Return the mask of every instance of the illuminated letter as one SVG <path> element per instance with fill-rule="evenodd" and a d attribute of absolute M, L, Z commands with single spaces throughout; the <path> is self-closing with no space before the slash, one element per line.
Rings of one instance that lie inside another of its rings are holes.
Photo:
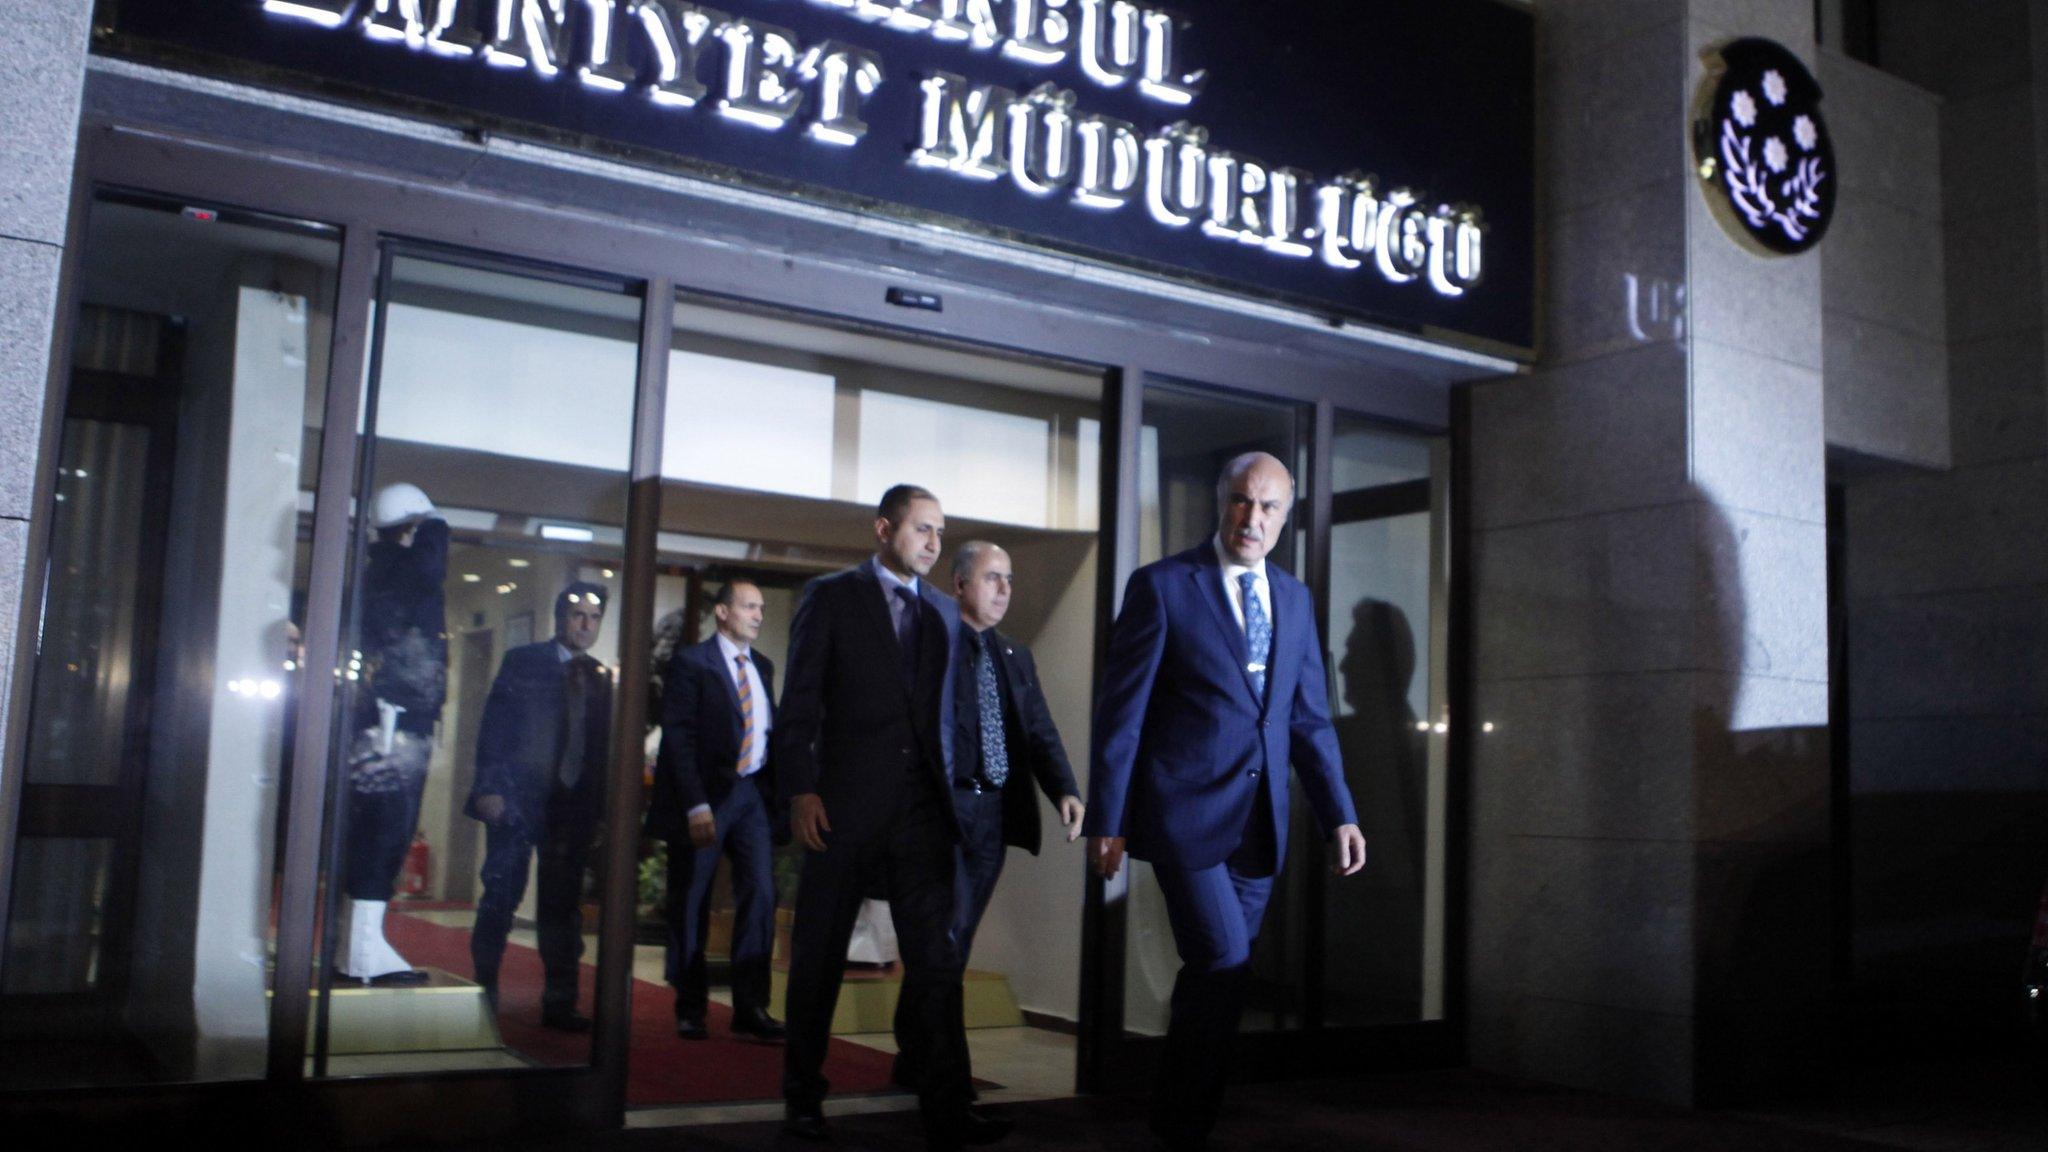
<path fill-rule="evenodd" d="M 1120 87 L 1137 74 L 1140 55 L 1140 30 L 1142 10 L 1125 0 L 1081 0 L 1080 60 L 1084 73 L 1097 83 L 1110 88 Z"/>
<path fill-rule="evenodd" d="M 1176 63 L 1178 35 L 1186 26 L 1169 13 L 1149 9 L 1144 16 L 1145 38 L 1144 77 L 1140 82 L 1140 89 L 1144 94 L 1165 103 L 1183 105 L 1191 103 L 1206 83 L 1206 70 L 1182 75 Z"/>
<path fill-rule="evenodd" d="M 624 27 L 631 17 L 630 9 L 625 20 L 618 18 L 614 10 L 614 0 L 582 0 L 592 16 L 589 60 L 577 69 L 579 77 L 585 85 L 613 91 L 623 91 L 636 77 L 636 71 L 625 62 L 625 48 Z"/>
<path fill-rule="evenodd" d="M 789 76 L 800 56 L 794 34 L 786 29 L 743 18 L 725 20 L 715 31 L 727 51 L 725 94 L 717 106 L 721 115 L 769 130 L 778 130 L 797 112 L 805 93 L 789 83 Z"/>
<path fill-rule="evenodd" d="M 1011 107 L 1009 150 L 1011 176 L 1021 189 L 1035 195 L 1048 195 L 1070 182 L 1074 174 L 1074 135 L 1073 110 L 1076 98 L 1074 93 L 1045 82 Z"/>
<path fill-rule="evenodd" d="M 1293 168 L 1279 168 L 1267 172 L 1266 230 L 1262 242 L 1268 250 L 1278 255 L 1293 257 L 1308 257 L 1314 253 L 1308 242 L 1305 217 L 1301 209 L 1301 189 L 1311 178 L 1309 173 Z"/>
<path fill-rule="evenodd" d="M 423 42 L 425 32 L 420 5 L 425 0 L 374 0 L 364 22 L 364 31 L 368 38 L 391 41 L 404 41 L 416 46 Z"/>
<path fill-rule="evenodd" d="M 1319 228 L 1321 235 L 1321 253 L 1324 263 L 1334 268 L 1349 270 L 1361 267 L 1363 255 L 1373 248 L 1376 235 L 1378 212 L 1377 181 L 1372 177 L 1353 172 L 1334 179 L 1317 190 Z"/>
<path fill-rule="evenodd" d="M 529 61 L 545 77 L 557 73 L 566 48 L 566 0 L 499 0 L 495 31 L 486 49 L 486 58 L 492 64 L 505 67 L 524 67 Z"/>
<path fill-rule="evenodd" d="M 309 21 L 328 28 L 338 28 L 345 22 L 354 0 L 264 0 L 263 9 L 275 15 Z"/>
<path fill-rule="evenodd" d="M 1068 0 L 1009 0 L 1011 18 L 1009 36 L 1001 48 L 1004 56 L 1031 64 L 1048 66 L 1060 63 L 1068 52 L 1063 46 L 1068 40 L 1070 29 L 1065 16 L 1049 9 L 1064 5 Z"/>
<path fill-rule="evenodd" d="M 1147 167 L 1147 206 L 1155 221 L 1172 227 L 1184 227 L 1205 209 L 1209 196 L 1209 174 L 1206 149 L 1208 130 L 1180 121 L 1160 130 L 1146 141 Z"/>
<path fill-rule="evenodd" d="M 997 0 L 944 0 L 951 15 L 935 27 L 935 35 L 941 40 L 956 39 L 956 32 L 964 33 L 964 37 L 975 49 L 984 50 L 994 47 L 1002 41 L 1001 21 L 996 11 Z"/>
<path fill-rule="evenodd" d="M 1444 296 L 1459 296 L 1481 279 L 1481 243 L 1483 224 L 1479 210 L 1472 207 L 1439 206 L 1429 223 L 1429 278 L 1433 288 Z"/>
<path fill-rule="evenodd" d="M 977 87 L 966 91 L 967 79 L 939 71 L 921 83 L 924 94 L 921 143 L 910 157 L 916 166 L 948 169 L 966 177 L 985 180 L 998 178 L 1008 153 L 1009 108 L 1015 101 L 1015 92 L 996 86 Z"/>
<path fill-rule="evenodd" d="M 1416 205 L 1416 198 L 1411 191 L 1405 189 L 1392 192 L 1379 207 L 1375 246 L 1378 266 L 1383 276 L 1394 283 L 1405 283 L 1416 279 L 1427 267 L 1429 256 L 1429 213 Z"/>
<path fill-rule="evenodd" d="M 818 116 L 808 129 L 808 135 L 823 142 L 851 146 L 866 134 L 868 126 L 859 116 L 861 100 L 875 91 L 883 78 L 879 57 L 873 52 L 828 41 L 815 46 L 805 56 L 798 71 L 807 79 L 819 81 Z"/>
<path fill-rule="evenodd" d="M 691 108 L 708 93 L 706 87 L 698 78 L 698 66 L 702 49 L 714 29 L 730 21 L 731 17 L 725 12 L 675 0 L 637 0 L 630 12 L 637 15 L 657 58 L 658 75 L 649 93 L 654 103 Z"/>
<path fill-rule="evenodd" d="M 1126 121 L 1102 116 L 1088 115 L 1080 118 L 1076 126 L 1078 141 L 1078 178 L 1074 196 L 1076 202 L 1091 208 L 1116 209 L 1128 202 L 1139 178 L 1142 153 L 1142 145 L 1134 126 Z"/>
<path fill-rule="evenodd" d="M 472 0 L 437 0 L 435 20 L 425 39 L 427 49 L 438 54 L 456 57 L 469 57 L 482 48 L 486 39 L 480 30 Z"/>

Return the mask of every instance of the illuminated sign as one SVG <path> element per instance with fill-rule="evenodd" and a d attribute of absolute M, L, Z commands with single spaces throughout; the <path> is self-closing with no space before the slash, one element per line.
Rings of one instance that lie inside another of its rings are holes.
<path fill-rule="evenodd" d="M 1532 273 L 1528 15 L 1485 0 L 1385 0 L 1371 5 L 1182 4 L 1172 8 L 1129 0 L 722 0 L 719 7 L 682 0 L 126 0 L 115 11 L 122 49 L 167 42 L 503 118 L 644 147 L 979 223 L 1008 232 L 1322 302 L 1404 326 L 1442 328 L 1527 347 Z M 1468 60 L 1470 91 L 1444 65 Z M 1414 76 L 1389 75 L 1409 57 Z"/>
<path fill-rule="evenodd" d="M 1771 253 L 1786 255 L 1802 253 L 1819 243 L 1832 219 L 1838 179 L 1834 153 L 1820 110 L 1821 88 L 1799 59 L 1781 44 L 1753 38 L 1734 41 L 1717 51 L 1719 70 L 1703 85 L 1707 97 L 1695 122 L 1695 151 L 1704 191 L 1725 226 L 1740 238 Z"/>

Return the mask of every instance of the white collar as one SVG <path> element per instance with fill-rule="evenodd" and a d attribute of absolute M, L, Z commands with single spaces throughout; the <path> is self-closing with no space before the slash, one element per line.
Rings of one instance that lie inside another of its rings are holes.
<path fill-rule="evenodd" d="M 730 662 L 740 656 L 748 656 L 751 660 L 750 647 L 742 647 L 735 643 L 721 631 L 716 631 L 714 634 L 726 661 Z"/>

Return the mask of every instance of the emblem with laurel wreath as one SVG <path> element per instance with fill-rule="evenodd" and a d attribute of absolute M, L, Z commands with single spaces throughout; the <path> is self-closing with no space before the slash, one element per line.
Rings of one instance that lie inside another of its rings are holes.
<path fill-rule="evenodd" d="M 1787 254 L 1809 248 L 1826 228 L 1832 207 L 1833 155 L 1817 110 L 1818 88 L 1800 62 L 1783 47 L 1767 41 L 1747 40 L 1731 45 L 1722 53 L 1729 69 L 1721 78 L 1708 122 L 1700 125 L 1701 175 L 1720 186 L 1739 221 L 1758 242 Z"/>

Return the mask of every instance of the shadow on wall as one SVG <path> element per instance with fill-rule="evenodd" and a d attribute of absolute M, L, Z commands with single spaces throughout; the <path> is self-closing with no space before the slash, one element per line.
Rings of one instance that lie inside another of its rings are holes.
<path fill-rule="evenodd" d="M 1801 669 L 1772 655 L 1800 647 L 1802 629 L 1824 630 L 1824 615 L 1803 619 L 1811 581 L 1824 579 L 1822 572 L 1800 567 L 1751 533 L 1777 530 L 1752 520 L 1740 525 L 1713 502 L 1696 502 L 1698 675 L 1692 718 L 1695 761 L 1692 773 L 1695 1100 L 1710 1105 L 1816 1095 L 1830 1089 L 1836 1055 L 1829 1003 L 1832 930 L 1827 686 L 1800 679 Z"/>

